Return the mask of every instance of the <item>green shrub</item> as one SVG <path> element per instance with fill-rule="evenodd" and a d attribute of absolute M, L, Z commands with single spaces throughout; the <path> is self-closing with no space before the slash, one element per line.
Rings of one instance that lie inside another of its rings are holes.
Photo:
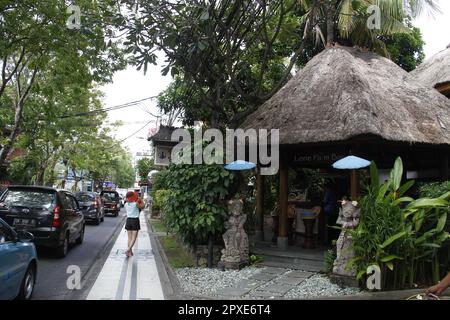
<path fill-rule="evenodd" d="M 220 165 L 194 165 L 180 164 L 182 165 L 170 164 L 166 177 L 167 187 L 170 191 L 167 196 L 163 204 L 164 220 L 166 226 L 182 240 L 192 245 L 205 243 L 210 235 L 222 234 L 224 222 L 228 217 L 226 204 L 224 200 L 229 193 L 229 188 L 235 180 L 235 174 L 226 170 Z"/>
<path fill-rule="evenodd" d="M 323 273 L 327 273 L 328 274 L 332 273 L 335 259 L 336 259 L 336 251 L 332 249 L 328 249 L 324 254 L 324 266 Z"/>
<path fill-rule="evenodd" d="M 415 284 L 427 284 L 436 283 L 442 274 L 439 261 L 439 254 L 443 245 L 449 238 L 449 234 L 444 228 L 447 220 L 450 192 L 435 198 L 421 198 L 416 200 L 402 196 L 413 186 L 414 180 L 401 185 L 403 169 L 402 161 L 398 157 L 388 180 L 384 184 L 380 184 L 376 165 L 372 162 L 371 171 L 371 183 L 367 195 L 360 199 L 359 204 L 361 211 L 360 223 L 356 229 L 350 232 L 354 242 L 355 258 L 350 261 L 349 266 L 356 264 L 358 271 L 358 278 L 364 278 L 368 265 L 378 265 L 382 272 L 382 289 L 394 289 L 411 287 Z"/>
<path fill-rule="evenodd" d="M 450 181 L 446 181 L 444 182 L 436 182 L 423 184 L 419 189 L 420 195 L 422 197 L 436 198 L 450 191 Z"/>
<path fill-rule="evenodd" d="M 151 195 L 154 199 L 155 195 L 155 194 L 158 190 L 167 189 L 167 175 L 169 174 L 168 170 L 163 170 L 159 172 L 154 176 L 153 181 L 151 193 Z"/>
<path fill-rule="evenodd" d="M 162 189 L 156 191 L 153 198 L 152 209 L 154 211 L 160 211 L 164 204 L 170 192 L 170 190 Z"/>

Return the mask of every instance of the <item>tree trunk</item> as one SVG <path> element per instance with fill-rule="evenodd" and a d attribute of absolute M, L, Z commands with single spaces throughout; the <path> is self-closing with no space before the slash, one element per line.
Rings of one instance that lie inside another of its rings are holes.
<path fill-rule="evenodd" d="M 45 184 L 46 185 L 50 187 L 51 187 L 54 185 L 55 181 L 55 168 L 58 161 L 58 159 L 57 157 L 53 157 L 52 161 L 50 161 L 50 162 L 46 169 L 47 175 L 48 178 L 46 179 Z"/>
<path fill-rule="evenodd" d="M 3 147 L 0 152 L 0 167 L 4 165 L 5 162 L 8 155 L 9 154 L 16 139 L 19 134 L 19 127 L 21 123 L 22 119 L 23 104 L 21 104 L 16 107 L 15 118 L 15 123 L 13 127 L 13 129 L 9 137 L 8 141 Z"/>
<path fill-rule="evenodd" d="M 326 22 L 327 28 L 327 40 L 326 47 L 328 48 L 333 46 L 335 41 L 334 33 L 335 31 L 335 22 L 336 4 L 336 0 L 330 0 L 327 6 Z"/>
<path fill-rule="evenodd" d="M 69 168 L 69 166 L 66 166 L 65 175 L 64 173 L 64 178 L 61 184 L 61 188 L 64 189 L 66 188 L 66 182 L 68 178 Z"/>
<path fill-rule="evenodd" d="M 22 125 L 23 111 L 24 105 L 35 79 L 37 73 L 37 69 L 35 69 L 32 74 L 29 82 L 23 94 L 19 88 L 17 96 L 18 94 L 17 100 L 15 104 L 15 113 L 13 129 L 9 137 L 9 139 L 5 146 L 0 150 L 0 166 L 1 168 L 4 164 L 8 155 L 12 148 L 19 134 L 21 123 Z M 16 80 L 20 82 L 20 79 Z"/>
<path fill-rule="evenodd" d="M 45 164 L 39 166 L 34 185 L 36 185 L 40 186 L 44 184 L 44 178 L 46 166 L 46 163 L 43 163 Z"/>

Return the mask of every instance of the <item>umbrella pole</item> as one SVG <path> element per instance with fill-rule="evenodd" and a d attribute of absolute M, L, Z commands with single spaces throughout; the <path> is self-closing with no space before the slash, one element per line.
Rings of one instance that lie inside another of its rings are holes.
<path fill-rule="evenodd" d="M 351 177 L 350 181 L 351 187 L 351 197 L 352 201 L 357 201 L 357 200 L 359 196 L 359 173 L 357 170 L 353 169 L 352 171 L 351 169 Z"/>

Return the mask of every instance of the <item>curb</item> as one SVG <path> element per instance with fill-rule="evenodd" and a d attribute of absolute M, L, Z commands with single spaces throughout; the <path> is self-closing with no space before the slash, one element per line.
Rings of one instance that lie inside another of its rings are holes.
<path fill-rule="evenodd" d="M 177 278 L 173 270 L 168 262 L 167 256 L 166 256 L 163 248 L 153 227 L 150 222 L 151 217 L 148 210 L 146 210 L 145 214 L 147 226 L 149 231 L 149 235 L 152 247 L 154 250 L 154 255 L 156 264 L 162 287 L 165 299 L 172 300 L 182 300 L 185 295 L 182 293 L 183 291 L 180 286 Z"/>

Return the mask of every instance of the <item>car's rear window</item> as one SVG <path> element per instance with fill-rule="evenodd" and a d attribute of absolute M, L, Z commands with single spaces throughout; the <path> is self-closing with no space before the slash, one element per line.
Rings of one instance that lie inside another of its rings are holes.
<path fill-rule="evenodd" d="M 22 206 L 32 208 L 43 208 L 48 209 L 56 202 L 55 194 L 50 192 L 31 190 L 7 190 L 3 195 L 0 201 L 0 205 L 9 207 L 10 206 Z"/>
<path fill-rule="evenodd" d="M 104 197 L 109 200 L 116 200 L 118 197 L 116 193 L 110 192 L 104 192 L 103 194 L 102 192 L 102 197 Z"/>
<path fill-rule="evenodd" d="M 76 199 L 80 202 L 90 202 L 95 200 L 95 197 L 93 195 L 85 194 L 76 194 Z"/>

